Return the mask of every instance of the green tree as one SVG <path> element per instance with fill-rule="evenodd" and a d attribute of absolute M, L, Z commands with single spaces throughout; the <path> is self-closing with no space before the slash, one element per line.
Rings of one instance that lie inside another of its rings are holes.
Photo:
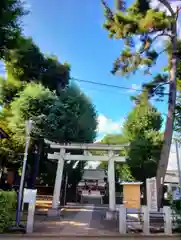
<path fill-rule="evenodd" d="M 129 167 L 127 163 L 115 163 L 115 178 L 117 183 L 119 179 L 122 181 L 133 181 L 134 179 L 132 175 Z M 101 141 L 102 144 L 127 144 L 128 142 L 126 138 L 121 134 L 109 134 L 105 136 Z M 106 162 L 101 162 L 99 166 L 99 168 L 105 169 L 107 172 L 108 167 L 108 163 Z M 121 156 L 125 156 L 126 158 L 126 153 L 124 149 L 120 152 L 120 153 Z"/>
<path fill-rule="evenodd" d="M 125 144 L 126 142 L 126 140 L 122 134 L 109 134 L 105 136 L 101 141 L 102 144 L 114 144 L 112 145 L 117 144 Z"/>
<path fill-rule="evenodd" d="M 25 130 L 24 128 L 25 120 L 32 118 L 35 123 L 34 130 L 32 134 L 33 139 L 29 156 L 30 165 L 33 166 L 40 160 L 37 159 L 46 159 L 45 146 L 42 140 L 44 138 L 60 142 L 69 142 L 73 141 L 80 142 L 92 142 L 96 135 L 95 129 L 97 124 L 95 120 L 96 118 L 96 114 L 93 106 L 86 96 L 76 87 L 68 87 L 70 67 L 67 63 L 61 64 L 56 56 L 47 56 L 43 54 L 33 40 L 22 37 L 19 37 L 16 48 L 7 52 L 5 64 L 6 66 L 7 79 L 0 78 L 0 103 L 3 107 L 3 111 L 8 112 L 9 126 L 20 146 L 24 145 L 24 134 Z M 45 162 L 41 162 L 42 171 L 41 175 L 45 177 L 44 170 L 49 169 L 50 163 Z M 49 172 L 50 175 L 55 177 L 56 169 L 55 166 L 53 175 Z M 81 171 L 74 170 L 76 174 Z M 34 173 L 38 170 L 36 169 L 32 171 Z M 44 177 L 45 180 L 50 178 Z M 6 141 L 10 143 L 10 139 Z M 7 122 L 7 115 L 5 118 Z"/>
<path fill-rule="evenodd" d="M 60 96 L 58 96 L 53 92 L 39 84 L 33 83 L 29 83 L 13 100 L 10 105 L 11 114 L 8 121 L 9 122 L 9 126 L 16 135 L 19 142 L 24 142 L 24 131 L 25 133 L 24 124 L 25 120 L 32 119 L 34 122 L 34 126 L 32 132 L 33 139 L 39 139 L 46 138 L 49 140 L 62 143 L 77 142 L 93 142 L 96 136 L 97 118 L 96 111 L 88 98 L 74 85 L 62 90 Z M 69 171 L 70 175 L 75 174 L 74 176 L 78 176 L 78 171 L 80 175 L 82 170 L 70 170 L 73 163 L 71 162 L 64 167 Z M 44 171 L 51 163 L 41 163 L 42 169 L 40 169 L 41 179 L 45 180 L 46 176 Z M 56 172 L 56 164 L 54 164 L 54 172 L 52 178 L 54 179 Z M 84 168 L 84 164 L 76 167 Z M 43 160 L 44 162 L 45 157 L 44 155 Z"/>
<path fill-rule="evenodd" d="M 70 65 L 67 63 L 61 64 L 55 56 L 46 56 L 40 51 L 39 47 L 35 44 L 31 38 L 27 38 L 21 37 L 18 44 L 17 48 L 9 52 L 6 62 L 6 68 L 8 75 L 8 77 L 13 78 L 19 81 L 24 82 L 32 82 L 40 83 L 47 87 L 51 90 L 56 90 L 58 93 L 58 90 L 63 88 L 68 85 L 69 79 Z"/>
<path fill-rule="evenodd" d="M 18 92 L 22 90 L 24 88 L 25 84 L 26 83 L 21 82 L 16 80 L 11 77 L 10 77 L 6 79 L 0 76 L 0 105 L 3 106 L 7 106 L 7 108 L 10 102 L 11 104 L 11 102 Z"/>
<path fill-rule="evenodd" d="M 21 32 L 21 19 L 24 15 L 28 14 L 27 13 L 24 8 L 22 1 L 18 0 L 1 0 L 0 5 L 0 59 L 4 58 L 7 52 L 7 50 L 16 48 L 18 37 L 20 36 Z"/>
<path fill-rule="evenodd" d="M 129 113 L 126 121 L 123 128 L 123 134 L 125 138 L 130 144 L 127 153 L 127 162 L 133 176 L 137 180 L 145 182 L 146 178 L 154 177 L 156 175 L 156 171 L 163 142 L 163 136 L 160 131 L 162 124 L 162 118 L 160 113 L 149 103 L 148 98 L 148 94 L 144 92 L 140 97 L 139 102 L 137 102 L 135 108 Z"/>
<path fill-rule="evenodd" d="M 53 141 L 62 142 L 71 142 L 75 141 L 84 142 L 91 142 L 95 140 L 96 134 L 97 121 L 96 118 L 96 112 L 93 106 L 88 98 L 75 86 L 71 86 L 67 88 L 61 92 L 60 96 L 58 96 L 47 88 L 44 87 L 40 84 L 30 83 L 24 88 L 10 104 L 12 114 L 9 119 L 9 123 L 12 130 L 19 133 L 24 133 L 24 124 L 25 120 L 32 119 L 34 123 L 33 137 L 43 137 Z"/>
<path fill-rule="evenodd" d="M 10 164 L 20 164 L 20 163 L 22 160 L 22 154 L 24 150 L 24 143 L 23 145 L 19 143 L 14 133 L 9 129 L 7 118 L 5 118 L 5 115 L 2 111 L 0 114 L 0 128 L 2 129 L 7 133 L 8 137 L 9 138 L 1 139 L 0 137 L 0 169 L 2 169 L 4 167 L 9 165 Z"/>
<path fill-rule="evenodd" d="M 177 22 L 179 11 L 179 7 L 175 12 L 168 0 L 158 0 L 167 10 L 169 14 L 164 10 L 162 12 L 159 8 L 152 9 L 150 5 L 151 1 L 145 0 L 135 0 L 129 7 L 125 8 L 125 1 L 117 0 L 118 4 L 118 9 L 114 12 L 109 8 L 104 0 L 102 0 L 105 10 L 106 21 L 104 26 L 109 33 L 109 37 L 114 38 L 119 40 L 123 40 L 124 47 L 120 55 L 115 61 L 112 73 L 119 73 L 127 76 L 131 73 L 135 73 L 141 65 L 145 67 L 145 73 L 150 73 L 150 68 L 155 64 L 157 59 L 161 53 L 165 52 L 167 48 L 160 53 L 154 47 L 154 42 L 160 37 L 165 36 L 169 38 L 171 49 L 171 53 L 169 61 L 170 70 L 169 85 L 169 90 L 168 113 L 166 123 L 164 138 L 160 159 L 157 170 L 157 184 L 158 196 L 162 196 L 162 187 L 161 180 L 165 175 L 168 163 L 170 148 L 172 140 L 175 107 L 176 101 L 176 77 L 177 55 Z M 140 49 L 137 50 L 135 46 L 135 38 L 140 40 Z M 161 199 L 159 199 L 159 204 L 161 203 Z"/>

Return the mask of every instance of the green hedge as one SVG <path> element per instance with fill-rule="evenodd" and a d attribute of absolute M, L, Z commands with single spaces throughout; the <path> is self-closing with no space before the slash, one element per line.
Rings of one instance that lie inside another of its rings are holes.
<path fill-rule="evenodd" d="M 181 200 L 173 200 L 172 204 L 172 208 L 176 211 L 177 211 L 181 212 Z"/>
<path fill-rule="evenodd" d="M 176 224 L 176 231 L 181 232 L 181 200 L 174 200 L 173 202 L 172 200 L 172 205 L 171 205 L 173 212 L 174 215 L 173 216 L 174 218 L 173 219 Z"/>
<path fill-rule="evenodd" d="M 0 232 L 4 232 L 5 231 L 13 224 L 16 208 L 17 195 L 16 192 L 12 191 L 0 191 Z"/>

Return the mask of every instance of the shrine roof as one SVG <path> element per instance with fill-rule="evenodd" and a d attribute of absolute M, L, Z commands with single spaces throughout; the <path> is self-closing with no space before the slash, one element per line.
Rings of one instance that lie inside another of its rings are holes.
<path fill-rule="evenodd" d="M 83 180 L 104 180 L 105 176 L 106 178 L 107 176 L 104 170 L 102 169 L 85 169 L 84 172 L 82 179 Z"/>
<path fill-rule="evenodd" d="M 167 170 L 165 177 L 165 181 L 163 182 L 168 183 L 179 183 L 179 174 L 177 170 Z"/>

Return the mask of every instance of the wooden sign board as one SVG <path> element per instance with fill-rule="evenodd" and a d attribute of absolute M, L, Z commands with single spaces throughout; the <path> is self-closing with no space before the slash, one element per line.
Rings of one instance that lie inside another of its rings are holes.
<path fill-rule="evenodd" d="M 140 185 L 143 183 L 138 183 L 134 182 L 136 183 L 132 182 L 134 183 L 122 183 L 123 187 L 123 203 L 126 209 L 127 208 L 140 209 L 141 205 L 141 201 L 140 200 L 141 196 Z"/>

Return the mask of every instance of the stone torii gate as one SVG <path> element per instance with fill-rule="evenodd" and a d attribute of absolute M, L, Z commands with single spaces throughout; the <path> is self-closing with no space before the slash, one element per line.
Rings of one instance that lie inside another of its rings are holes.
<path fill-rule="evenodd" d="M 49 215 L 54 216 L 59 215 L 59 203 L 61 188 L 63 171 L 64 165 L 64 161 L 108 161 L 108 171 L 109 193 L 109 208 L 108 212 L 111 219 L 114 214 L 116 209 L 115 192 L 115 169 L 114 162 L 125 162 L 125 157 L 119 156 L 121 150 L 128 145 L 118 145 L 96 144 L 75 144 L 63 145 L 52 143 L 50 143 L 50 148 L 59 150 L 59 152 L 54 152 L 54 154 L 48 154 L 48 158 L 54 160 L 58 160 L 56 176 L 53 195 L 52 208 L 48 212 Z M 79 155 L 71 154 L 70 150 L 83 150 L 83 154 Z M 104 155 L 95 155 L 99 152 L 104 152 Z M 92 154 L 89 152 L 93 150 Z"/>

